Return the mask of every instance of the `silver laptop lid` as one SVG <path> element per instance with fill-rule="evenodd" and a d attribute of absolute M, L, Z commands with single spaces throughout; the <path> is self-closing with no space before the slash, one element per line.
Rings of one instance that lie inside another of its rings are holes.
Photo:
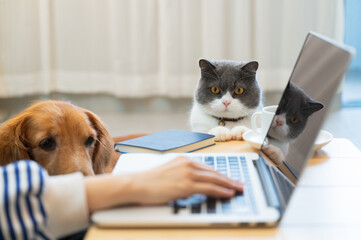
<path fill-rule="evenodd" d="M 313 154 L 313 145 L 325 118 L 328 109 L 334 95 L 347 69 L 352 55 L 353 49 L 335 41 L 311 32 L 307 36 L 302 49 L 287 85 L 281 99 L 276 113 L 262 146 L 260 151 L 261 161 L 267 165 L 281 201 L 282 209 L 286 207 L 290 197 L 298 180 L 304 169 L 311 154 Z M 289 184 L 277 184 L 276 172 L 284 176 L 293 183 L 290 188 Z"/>

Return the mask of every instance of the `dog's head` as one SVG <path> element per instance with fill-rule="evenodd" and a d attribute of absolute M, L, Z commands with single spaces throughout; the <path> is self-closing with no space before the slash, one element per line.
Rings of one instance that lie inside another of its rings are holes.
<path fill-rule="evenodd" d="M 114 153 L 113 148 L 113 142 L 109 134 L 100 119 L 93 113 L 89 111 L 78 107 L 66 102 L 56 101 L 43 101 L 35 104 L 25 110 L 13 118 L 2 124 L 0 128 L 0 166 L 21 159 L 31 159 L 36 161 L 46 169 L 50 175 L 64 174 L 79 171 L 86 175 L 90 175 L 104 173 L 106 168 Z"/>

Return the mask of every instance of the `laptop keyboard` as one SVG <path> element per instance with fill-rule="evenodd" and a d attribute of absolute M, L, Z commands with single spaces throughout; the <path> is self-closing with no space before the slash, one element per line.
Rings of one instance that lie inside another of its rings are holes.
<path fill-rule="evenodd" d="M 221 173 L 227 175 L 233 179 L 238 180 L 244 183 L 244 189 L 242 193 L 238 194 L 233 199 L 218 199 L 199 194 L 195 194 L 186 199 L 180 199 L 173 202 L 174 213 L 178 214 L 182 208 L 193 214 L 212 214 L 219 213 L 228 214 L 236 212 L 237 213 L 248 214 L 257 212 L 254 196 L 246 161 L 245 157 L 235 156 L 195 156 L 191 158 L 198 162 L 203 162 L 209 165 Z"/>

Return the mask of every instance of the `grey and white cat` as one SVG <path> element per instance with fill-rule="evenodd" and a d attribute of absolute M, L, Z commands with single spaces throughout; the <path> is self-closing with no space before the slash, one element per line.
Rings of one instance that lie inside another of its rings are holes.
<path fill-rule="evenodd" d="M 270 144 L 275 146 L 279 148 L 285 156 L 288 152 L 288 148 L 290 143 L 294 141 L 303 131 L 307 124 L 308 118 L 314 113 L 322 109 L 323 108 L 323 104 L 314 100 L 305 93 L 304 91 L 294 84 L 290 82 L 287 86 L 281 101 L 276 112 L 269 131 L 268 136 Z"/>
<path fill-rule="evenodd" d="M 201 76 L 195 91 L 190 118 L 191 127 L 193 131 L 203 132 L 212 134 L 216 136 L 215 141 L 241 140 L 244 132 L 251 127 L 251 115 L 262 107 L 262 93 L 256 78 L 256 72 L 258 68 L 258 62 L 254 61 L 246 62 L 239 62 L 226 60 L 216 61 L 211 61 L 204 59 L 200 59 L 199 64 L 201 72 Z"/>

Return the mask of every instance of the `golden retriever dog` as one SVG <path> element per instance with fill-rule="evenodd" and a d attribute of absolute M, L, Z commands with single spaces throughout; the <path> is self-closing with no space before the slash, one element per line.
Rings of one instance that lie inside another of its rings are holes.
<path fill-rule="evenodd" d="M 26 159 L 30 159 L 36 161 L 48 171 L 50 175 L 54 175 L 70 173 L 79 171 L 86 175 L 93 175 L 111 171 L 116 161 L 118 156 L 113 147 L 114 143 L 112 139 L 101 120 L 93 113 L 85 109 L 78 107 L 67 102 L 50 100 L 38 102 L 23 111 L 16 116 L 0 125 L 0 165 L 4 165 L 17 160 Z M 118 137 L 117 141 L 127 139 Z"/>

